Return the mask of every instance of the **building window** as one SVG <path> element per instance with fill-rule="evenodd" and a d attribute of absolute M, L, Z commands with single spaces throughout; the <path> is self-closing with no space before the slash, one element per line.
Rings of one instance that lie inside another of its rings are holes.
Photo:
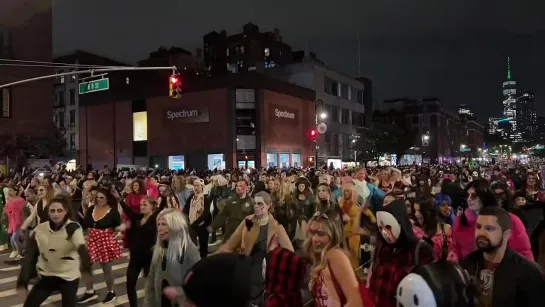
<path fill-rule="evenodd" d="M 267 167 L 276 167 L 278 163 L 278 157 L 277 153 L 267 153 Z"/>
<path fill-rule="evenodd" d="M 244 54 L 244 46 L 240 46 L 240 53 L 243 54 Z"/>
<path fill-rule="evenodd" d="M 59 106 L 64 107 L 65 105 L 65 92 L 64 90 L 59 92 Z"/>
<path fill-rule="evenodd" d="M 184 155 L 179 155 L 175 156 L 169 156 L 168 159 L 168 165 L 169 169 L 176 170 L 184 170 L 185 168 L 185 159 Z"/>
<path fill-rule="evenodd" d="M 331 112 L 332 116 L 331 114 L 332 120 L 333 122 L 338 123 L 339 121 L 339 108 L 332 106 L 331 108 Z"/>
<path fill-rule="evenodd" d="M 147 141 L 147 112 L 145 111 L 143 112 L 139 112 L 133 113 L 133 141 Z"/>
<path fill-rule="evenodd" d="M 69 137 L 69 150 L 75 150 L 76 148 L 75 139 L 76 141 L 76 135 L 75 133 L 71 133 Z"/>
<path fill-rule="evenodd" d="M 12 101 L 11 88 L 3 88 L 2 91 L 2 103 L 0 106 L 0 117 L 3 118 L 11 118 L 11 109 Z"/>
<path fill-rule="evenodd" d="M 339 96 L 339 84 L 338 82 L 326 77 L 325 76 L 324 85 L 324 89 L 325 93 L 336 96 Z"/>
<path fill-rule="evenodd" d="M 265 48 L 264 51 L 265 57 L 271 56 L 270 55 L 270 49 L 269 48 Z"/>
<path fill-rule="evenodd" d="M 237 103 L 241 102 L 245 103 L 250 102 L 255 103 L 255 90 L 253 89 L 236 89 L 236 101 Z"/>
<path fill-rule="evenodd" d="M 344 99 L 349 100 L 350 90 L 348 85 L 340 83 L 341 90 L 340 97 Z"/>
<path fill-rule="evenodd" d="M 299 153 L 293 153 L 292 156 L 292 166 L 295 167 L 300 167 L 302 166 L 301 161 L 301 154 Z"/>
<path fill-rule="evenodd" d="M 341 109 L 341 123 L 346 124 L 350 124 L 350 111 L 345 109 Z"/>
<path fill-rule="evenodd" d="M 208 157 L 208 168 L 211 170 L 218 169 L 216 170 L 221 170 L 225 169 L 225 165 L 224 154 L 209 154 Z"/>
<path fill-rule="evenodd" d="M 280 160 L 280 167 L 289 167 L 290 165 L 290 153 L 281 153 L 279 154 Z"/>
<path fill-rule="evenodd" d="M 364 91 L 360 90 L 357 90 L 357 102 L 361 104 L 364 104 Z"/>
<path fill-rule="evenodd" d="M 69 119 L 70 127 L 75 127 L 75 125 L 76 111 L 74 110 L 70 110 L 69 113 Z"/>
<path fill-rule="evenodd" d="M 63 111 L 59 112 L 59 122 L 58 127 L 62 129 L 65 128 L 65 117 L 64 119 L 65 115 Z"/>
<path fill-rule="evenodd" d="M 230 51 L 228 47 L 226 50 L 226 56 L 229 56 L 230 55 Z"/>
<path fill-rule="evenodd" d="M 69 94 L 69 104 L 71 105 L 75 105 L 75 99 L 76 101 L 75 94 L 75 89 L 70 89 Z"/>

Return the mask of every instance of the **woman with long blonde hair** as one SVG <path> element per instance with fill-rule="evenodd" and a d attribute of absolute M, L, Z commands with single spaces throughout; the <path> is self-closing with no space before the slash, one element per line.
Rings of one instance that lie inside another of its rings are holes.
<path fill-rule="evenodd" d="M 350 255 L 342 248 L 343 242 L 343 236 L 340 221 L 335 219 L 337 213 L 333 210 L 328 210 L 326 213 L 318 212 L 310 219 L 307 237 L 304 246 L 304 250 L 308 255 L 312 263 L 309 287 L 314 299 L 314 307 L 361 307 L 363 304 L 359 288 L 359 283 L 350 260 Z"/>
<path fill-rule="evenodd" d="M 342 211 L 342 218 L 344 225 L 344 233 L 346 237 L 347 243 L 352 256 L 353 265 L 355 266 L 359 263 L 360 255 L 360 234 L 354 231 L 354 222 L 360 211 L 360 204 L 357 203 L 358 195 L 355 185 L 352 182 L 343 184 L 343 193 L 342 198 L 339 203 L 339 205 Z"/>
<path fill-rule="evenodd" d="M 284 227 L 291 240 L 295 236 L 295 232 L 297 223 L 297 219 L 299 216 L 297 208 L 293 198 L 293 194 L 290 192 L 289 185 L 281 183 L 279 179 L 275 179 L 274 189 L 275 189 L 271 196 L 273 201 L 273 206 L 271 212 L 276 220 Z"/>
<path fill-rule="evenodd" d="M 151 307 L 160 306 L 170 306 L 177 302 L 182 301 L 184 297 L 182 287 L 185 275 L 200 259 L 199 251 L 190 238 L 187 221 L 180 211 L 176 209 L 170 208 L 160 212 L 157 217 L 157 237 L 153 252 L 152 259 L 146 285 L 145 294 L 145 306 Z"/>

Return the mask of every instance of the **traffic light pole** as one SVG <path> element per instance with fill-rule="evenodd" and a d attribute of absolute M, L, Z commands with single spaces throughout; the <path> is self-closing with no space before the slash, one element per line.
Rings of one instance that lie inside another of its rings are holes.
<path fill-rule="evenodd" d="M 61 73 L 31 78 L 0 85 L 0 89 L 10 87 L 17 85 L 28 83 L 42 80 L 56 78 L 64 76 L 68 76 L 82 74 L 89 74 L 93 75 L 96 73 L 103 73 L 119 71 L 127 71 L 150 70 L 173 70 L 173 72 L 177 72 L 177 66 L 165 67 L 125 67 L 121 66 L 119 67 L 113 67 L 94 69 L 81 70 L 77 71 Z"/>
<path fill-rule="evenodd" d="M 323 102 L 321 99 L 317 99 L 315 102 L 315 127 L 317 130 L 318 126 L 318 108 L 323 106 Z M 318 134 L 316 139 L 315 142 L 315 155 L 314 159 L 315 163 L 315 167 L 317 170 L 318 166 L 318 154 L 319 150 L 318 139 L 320 134 Z"/>

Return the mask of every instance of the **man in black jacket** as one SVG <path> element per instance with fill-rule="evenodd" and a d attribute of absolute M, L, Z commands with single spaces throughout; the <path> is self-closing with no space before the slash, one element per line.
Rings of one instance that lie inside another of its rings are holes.
<path fill-rule="evenodd" d="M 536 263 L 525 258 L 507 247 L 507 243 L 511 235 L 512 222 L 508 212 L 498 207 L 493 206 L 481 208 L 475 227 L 475 237 L 478 250 L 472 253 L 459 264 L 468 272 L 475 287 L 475 298 L 476 306 L 489 307 L 509 307 L 513 306 L 522 307 L 534 307 L 542 306 L 545 301 L 545 274 Z"/>

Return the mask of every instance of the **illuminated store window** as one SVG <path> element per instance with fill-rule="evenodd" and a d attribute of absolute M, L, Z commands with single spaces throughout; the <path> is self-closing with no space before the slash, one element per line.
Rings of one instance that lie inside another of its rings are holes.
<path fill-rule="evenodd" d="M 279 158 L 280 156 L 280 167 L 289 167 L 290 165 L 290 153 L 280 153 Z"/>
<path fill-rule="evenodd" d="M 225 169 L 225 165 L 224 154 L 209 154 L 208 157 L 208 168 L 211 170 L 218 168 L 216 169 Z"/>
<path fill-rule="evenodd" d="M 133 141 L 147 141 L 147 112 L 145 111 L 143 112 L 137 112 L 133 113 Z"/>
<path fill-rule="evenodd" d="M 292 154 L 292 166 L 295 167 L 300 167 L 302 166 L 301 155 L 300 153 L 296 153 Z"/>
<path fill-rule="evenodd" d="M 278 157 L 277 153 L 267 153 L 267 167 L 276 167 L 278 164 Z"/>
<path fill-rule="evenodd" d="M 172 170 L 184 170 L 185 168 L 185 159 L 184 155 L 178 155 L 176 156 L 169 156 L 168 159 L 168 168 Z"/>

